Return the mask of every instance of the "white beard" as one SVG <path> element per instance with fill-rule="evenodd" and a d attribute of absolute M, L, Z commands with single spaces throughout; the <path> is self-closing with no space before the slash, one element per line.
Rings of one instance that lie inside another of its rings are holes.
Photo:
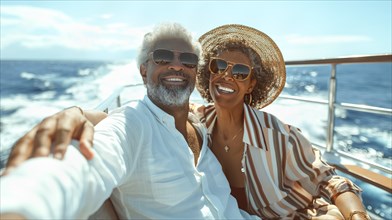
<path fill-rule="evenodd" d="M 190 96 L 194 88 L 194 84 L 192 85 L 188 84 L 188 86 L 186 87 L 174 87 L 168 88 L 161 84 L 155 85 L 148 79 L 147 80 L 147 85 L 146 83 L 147 91 L 148 95 L 153 99 L 165 105 L 180 106 L 188 105 L 189 99 Z"/>

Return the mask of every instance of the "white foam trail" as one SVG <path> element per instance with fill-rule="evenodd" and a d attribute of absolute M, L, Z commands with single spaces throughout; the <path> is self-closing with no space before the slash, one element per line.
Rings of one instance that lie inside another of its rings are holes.
<path fill-rule="evenodd" d="M 16 110 L 12 114 L 5 117 L 1 117 L 1 125 L 0 150 L 4 150 L 10 148 L 14 142 L 44 118 L 57 112 L 65 108 L 76 105 L 80 106 L 85 109 L 91 109 L 97 106 L 102 100 L 108 96 L 119 86 L 126 84 L 137 82 L 142 82 L 135 61 L 131 61 L 127 63 L 105 65 L 96 69 L 87 69 L 79 70 L 79 75 L 85 76 L 85 78 L 76 78 L 68 79 L 65 83 L 72 85 L 67 89 L 63 95 L 56 97 L 56 91 L 47 91 L 28 98 L 27 96 L 18 94 L 7 98 L 2 98 L 1 103 L 1 107 L 3 111 L 7 111 Z M 23 72 L 22 77 L 29 79 L 36 78 L 36 74 Z M 43 75 L 42 78 L 49 79 L 54 76 Z M 140 91 L 135 93 L 143 93 L 143 87 Z"/>
<path fill-rule="evenodd" d="M 300 129 L 305 136 L 312 142 L 318 144 L 323 145 L 325 144 L 326 136 L 327 107 L 323 105 L 317 104 L 308 104 L 295 100 L 277 99 L 276 101 L 263 109 L 263 110 L 272 114 L 279 118 L 283 122 L 294 126 Z"/>
<path fill-rule="evenodd" d="M 35 74 L 27 72 L 23 72 L 20 74 L 21 78 L 24 78 L 29 80 L 35 78 Z"/>

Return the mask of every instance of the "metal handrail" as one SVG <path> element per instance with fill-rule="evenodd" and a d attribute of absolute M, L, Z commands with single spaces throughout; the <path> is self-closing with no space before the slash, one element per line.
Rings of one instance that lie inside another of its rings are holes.
<path fill-rule="evenodd" d="M 335 113 L 336 93 L 336 65 L 335 62 L 332 66 L 330 81 L 329 88 L 328 110 L 328 119 L 327 138 L 327 142 L 326 144 L 327 152 L 331 152 L 333 148 L 334 133 L 335 121 Z"/>
<path fill-rule="evenodd" d="M 336 64 L 361 63 L 373 63 L 388 62 L 392 62 L 392 54 L 382 54 L 380 55 L 354 56 L 337 58 L 308 60 L 290 61 L 285 62 L 286 66 L 295 65 L 325 65 L 327 64 L 332 66 L 330 80 L 328 97 L 328 101 L 310 100 L 303 99 L 299 98 L 293 98 L 287 96 L 283 98 L 289 99 L 324 104 L 328 104 L 328 117 L 327 138 L 326 142 L 327 152 L 331 152 L 333 149 L 333 145 L 335 122 L 335 111 L 336 107 L 358 111 L 367 112 L 377 114 L 381 114 L 392 115 L 392 109 L 381 108 L 379 107 L 362 105 L 358 105 L 351 103 L 336 103 Z"/>
<path fill-rule="evenodd" d="M 109 108 L 116 99 L 117 105 L 116 107 L 120 107 L 121 105 L 121 99 L 120 101 L 121 94 L 125 87 L 126 86 L 122 86 L 122 87 L 117 88 L 110 96 L 100 103 L 99 104 L 99 105 L 94 108 L 95 110 L 102 111 L 108 113 L 109 109 Z"/>
<path fill-rule="evenodd" d="M 324 100 L 315 99 L 299 97 L 297 96 L 284 95 L 280 95 L 279 94 L 278 99 L 286 99 L 291 100 L 302 101 L 311 103 L 322 104 L 328 104 L 328 101 Z"/>
<path fill-rule="evenodd" d="M 103 111 L 107 113 L 108 113 L 109 109 L 109 108 L 114 102 L 115 99 L 116 101 L 116 106 L 114 107 L 119 107 L 122 105 L 121 100 L 121 95 L 124 89 L 130 87 L 134 87 L 144 85 L 140 83 L 136 83 L 138 84 L 129 84 L 118 88 L 108 97 L 97 106 L 93 109 L 100 111 Z"/>
<path fill-rule="evenodd" d="M 392 109 L 383 108 L 379 107 L 370 106 L 366 105 L 361 105 L 349 103 L 336 103 L 335 106 L 340 108 L 349 110 L 360 111 L 370 113 L 388 115 L 392 115 Z"/>
<path fill-rule="evenodd" d="M 357 63 L 364 63 L 385 62 L 392 62 L 392 54 L 381 54 L 377 55 L 365 55 L 351 56 L 336 58 L 316 59 L 310 60 L 306 60 L 286 61 L 285 64 L 288 65 L 311 65 L 332 64 L 336 64 Z"/>

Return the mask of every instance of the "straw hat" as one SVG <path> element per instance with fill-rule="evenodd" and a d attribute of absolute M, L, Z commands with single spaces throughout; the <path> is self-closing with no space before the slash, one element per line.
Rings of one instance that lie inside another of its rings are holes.
<path fill-rule="evenodd" d="M 253 101 L 249 104 L 254 107 L 262 108 L 273 102 L 281 92 L 284 87 L 286 79 L 286 70 L 283 57 L 278 47 L 270 37 L 264 33 L 256 29 L 247 26 L 235 24 L 231 24 L 218 27 L 209 31 L 200 37 L 199 40 L 202 46 L 204 63 L 199 70 L 197 87 L 203 97 L 207 99 L 207 101 L 213 101 L 208 90 L 209 76 L 208 65 L 210 57 L 216 55 L 217 50 L 220 46 L 224 48 L 227 43 L 238 44 L 242 47 L 250 47 L 258 56 L 260 60 L 257 62 L 260 66 L 254 69 L 252 74 L 255 74 L 257 80 L 257 84 L 252 93 L 252 97 Z"/>

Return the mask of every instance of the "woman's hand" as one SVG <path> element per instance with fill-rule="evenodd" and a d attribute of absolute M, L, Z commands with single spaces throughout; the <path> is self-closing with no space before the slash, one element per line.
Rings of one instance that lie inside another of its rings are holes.
<path fill-rule="evenodd" d="M 5 170 L 3 174 L 5 175 L 24 161 L 30 158 L 49 156 L 50 153 L 53 153 L 54 158 L 62 159 L 65 153 L 67 147 L 73 139 L 79 140 L 81 153 L 89 160 L 93 158 L 93 153 L 92 148 L 93 140 L 94 126 L 79 107 L 71 107 L 56 114 L 48 117 L 43 120 L 15 143 L 10 154 Z M 88 112 L 92 121 L 96 124 L 106 116 L 106 114 L 102 112 Z"/>

